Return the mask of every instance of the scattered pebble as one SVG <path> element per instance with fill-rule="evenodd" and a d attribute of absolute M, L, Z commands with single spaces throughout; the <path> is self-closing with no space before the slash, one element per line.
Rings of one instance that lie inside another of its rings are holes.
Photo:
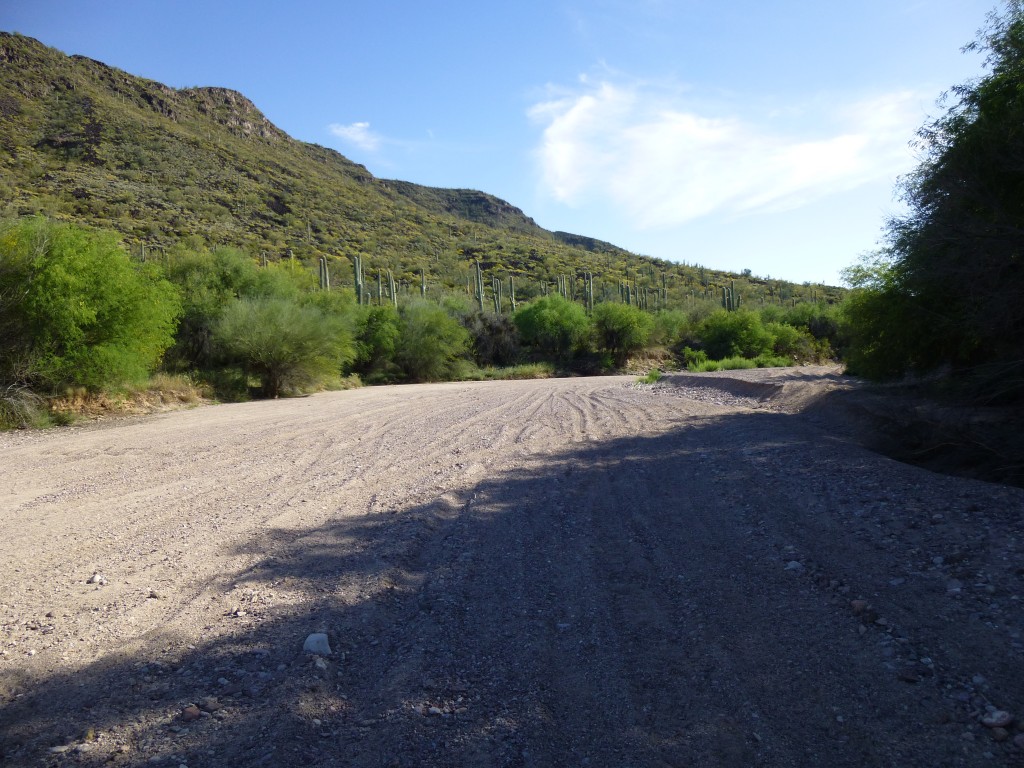
<path fill-rule="evenodd" d="M 199 703 L 199 708 L 205 712 L 212 713 L 220 710 L 222 706 L 217 698 L 213 696 L 208 696 L 201 699 Z"/>
<path fill-rule="evenodd" d="M 1002 710 L 995 710 L 982 717 L 981 723 L 988 728 L 1004 728 L 1012 723 L 1014 718 L 1010 713 Z"/>
<path fill-rule="evenodd" d="M 324 633 L 313 633 L 308 636 L 305 641 L 303 647 L 303 652 L 324 656 L 330 656 L 332 653 L 329 643 L 328 636 Z"/>

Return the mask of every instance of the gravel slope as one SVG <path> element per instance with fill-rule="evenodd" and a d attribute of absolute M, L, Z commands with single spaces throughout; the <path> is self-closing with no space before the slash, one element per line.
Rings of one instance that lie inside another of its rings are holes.
<path fill-rule="evenodd" d="M 0 759 L 4 765 L 343 766 L 980 766 L 1024 764 L 1024 611 L 1024 494 L 1022 490 L 932 474 L 862 450 L 830 418 L 823 394 L 857 387 L 828 368 L 669 377 L 653 388 L 624 377 L 372 388 L 271 402 L 221 406 L 67 429 L 0 434 Z M 328 634 L 331 655 L 303 654 L 303 640 L 316 631 Z"/>

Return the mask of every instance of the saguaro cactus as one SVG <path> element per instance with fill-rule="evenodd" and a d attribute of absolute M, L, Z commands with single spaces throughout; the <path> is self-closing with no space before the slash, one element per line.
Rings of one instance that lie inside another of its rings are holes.
<path fill-rule="evenodd" d="M 492 280 L 492 291 L 495 313 L 501 315 L 502 295 L 502 284 L 499 278 L 495 277 Z"/>
<path fill-rule="evenodd" d="M 475 263 L 476 271 L 476 295 L 479 305 L 479 309 L 482 314 L 484 311 L 484 297 L 483 274 L 480 262 L 478 259 Z"/>
<path fill-rule="evenodd" d="M 357 304 L 361 304 L 365 303 L 364 298 L 364 288 L 362 264 L 362 260 L 360 256 L 354 254 L 353 258 L 354 282 L 355 295 L 357 300 Z"/>
<path fill-rule="evenodd" d="M 330 291 L 330 281 L 329 270 L 326 257 L 319 257 L 319 267 L 320 289 L 323 290 Z"/>

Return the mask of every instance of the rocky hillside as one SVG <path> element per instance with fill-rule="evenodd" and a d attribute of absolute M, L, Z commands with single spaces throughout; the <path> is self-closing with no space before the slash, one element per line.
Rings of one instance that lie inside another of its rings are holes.
<path fill-rule="evenodd" d="M 670 302 L 706 290 L 710 294 L 732 277 L 745 297 L 836 297 L 837 290 L 744 278 L 640 256 L 588 237 L 544 230 L 514 205 L 480 191 L 432 188 L 401 181 L 377 179 L 364 167 L 327 148 L 294 140 L 271 123 L 245 95 L 222 88 L 174 89 L 83 57 L 66 55 L 31 38 L 0 32 L 0 212 L 6 216 L 42 214 L 117 230 L 131 248 L 236 246 L 273 260 L 290 256 L 314 265 L 322 255 L 346 278 L 350 256 L 361 255 L 369 269 L 392 269 L 398 279 L 414 280 L 423 268 L 430 278 L 452 287 L 465 285 L 469 264 L 478 259 L 495 274 L 520 276 L 524 289 L 588 270 L 610 290 L 623 279 L 668 288 Z"/>

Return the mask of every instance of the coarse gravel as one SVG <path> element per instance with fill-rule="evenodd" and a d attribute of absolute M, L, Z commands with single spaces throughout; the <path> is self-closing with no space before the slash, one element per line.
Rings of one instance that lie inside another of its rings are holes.
<path fill-rule="evenodd" d="M 830 407 L 833 393 L 856 393 L 860 384 L 827 367 L 668 375 L 654 386 L 616 377 L 378 387 L 0 435 L 0 764 L 7 766 L 898 766 L 902 767 L 1024 765 L 1024 490 L 932 473 L 871 452 L 857 443 L 856 412 Z"/>

